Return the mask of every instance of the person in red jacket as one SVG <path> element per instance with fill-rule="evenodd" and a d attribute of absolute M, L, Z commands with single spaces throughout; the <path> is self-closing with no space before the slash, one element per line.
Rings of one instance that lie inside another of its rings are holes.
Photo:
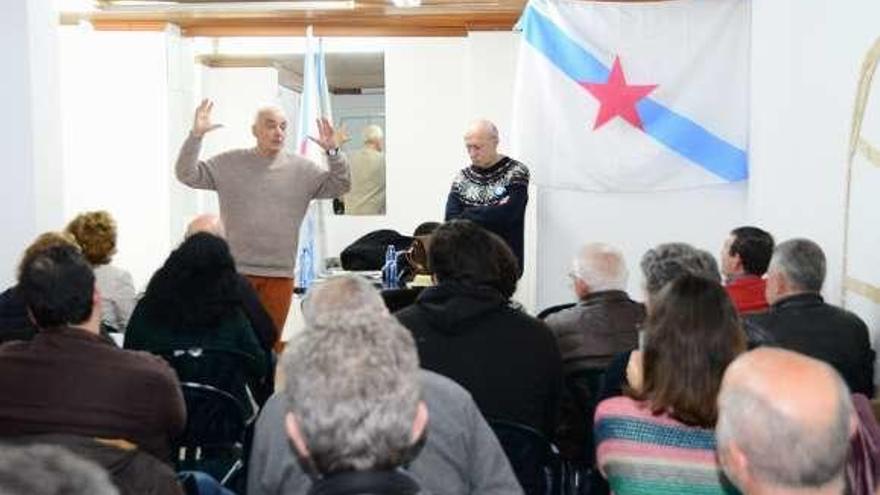
<path fill-rule="evenodd" d="M 764 312 L 769 308 L 765 293 L 766 282 L 763 277 L 767 270 L 774 248 L 774 240 L 771 234 L 759 228 L 751 226 L 744 226 L 732 230 L 723 247 L 720 258 L 721 262 L 721 269 L 725 282 L 725 289 L 732 300 L 737 310 L 741 314 Z"/>

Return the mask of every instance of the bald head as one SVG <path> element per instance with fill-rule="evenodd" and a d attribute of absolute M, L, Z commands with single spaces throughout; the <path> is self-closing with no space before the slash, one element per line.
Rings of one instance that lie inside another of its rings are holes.
<path fill-rule="evenodd" d="M 795 489 L 813 490 L 841 482 L 848 449 L 853 411 L 849 390 L 835 370 L 825 363 L 797 353 L 780 349 L 761 348 L 742 355 L 729 366 L 725 373 L 719 397 L 719 420 L 716 428 L 719 455 L 725 470 L 744 492 L 759 492 L 758 487 L 765 485 Z"/>
<path fill-rule="evenodd" d="M 325 280 L 311 287 L 308 292 L 303 305 L 303 315 L 307 325 L 311 326 L 316 324 L 364 313 L 375 314 L 387 314 L 387 309 L 378 290 L 362 277 L 354 275 L 340 275 Z"/>
<path fill-rule="evenodd" d="M 195 217 L 188 225 L 185 236 L 187 238 L 197 233 L 203 232 L 208 233 L 221 238 L 225 238 L 225 230 L 221 220 L 217 215 L 211 214 L 202 214 Z"/>
<path fill-rule="evenodd" d="M 470 124 L 464 138 L 467 150 L 473 165 L 482 168 L 488 168 L 495 164 L 500 158 L 497 152 L 497 148 L 499 141 L 499 135 L 496 126 L 491 122 L 487 120 L 476 120 Z"/>

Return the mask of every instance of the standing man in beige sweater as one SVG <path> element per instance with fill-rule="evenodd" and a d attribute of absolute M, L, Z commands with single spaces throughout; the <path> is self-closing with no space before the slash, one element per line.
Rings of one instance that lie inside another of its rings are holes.
<path fill-rule="evenodd" d="M 338 134 L 326 119 L 318 119 L 319 137 L 311 139 L 326 152 L 329 171 L 304 157 L 287 153 L 284 149 L 287 121 L 282 111 L 275 107 L 260 108 L 251 129 L 257 143 L 254 148 L 226 151 L 207 160 L 199 160 L 202 139 L 205 134 L 219 127 L 211 121 L 212 102 L 206 99 L 196 108 L 193 128 L 182 146 L 176 165 L 176 176 L 183 183 L 193 188 L 217 191 L 221 216 L 238 270 L 250 280 L 276 326 L 276 350 L 280 350 L 279 342 L 290 305 L 293 291 L 293 277 L 298 244 L 299 229 L 311 199 L 337 198 L 350 190 L 350 171 L 344 154 L 339 151 Z"/>

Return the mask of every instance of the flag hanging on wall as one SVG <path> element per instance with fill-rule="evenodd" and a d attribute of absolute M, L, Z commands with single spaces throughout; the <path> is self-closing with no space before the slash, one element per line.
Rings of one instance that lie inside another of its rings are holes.
<path fill-rule="evenodd" d="M 514 156 L 531 166 L 537 186 L 593 191 L 630 192 L 681 189 L 745 180 L 748 176 L 749 36 L 750 17 L 748 0 L 679 0 L 663 2 L 590 2 L 579 0 L 529 0 L 517 27 L 522 32 L 515 90 L 513 133 Z"/>
<path fill-rule="evenodd" d="M 311 140 L 308 136 L 319 136 L 316 120 L 323 117 L 332 123 L 332 115 L 329 88 L 327 83 L 322 39 L 313 37 L 312 27 L 308 26 L 306 34 L 306 48 L 304 56 L 303 85 L 299 108 L 297 135 L 295 141 L 297 153 L 320 165 L 325 163 L 326 157 L 323 149 Z M 313 201 L 310 205 L 300 229 L 299 243 L 297 256 L 295 281 L 297 287 L 307 289 L 319 273 L 323 258 L 325 239 L 321 212 L 324 205 L 319 201 Z"/>

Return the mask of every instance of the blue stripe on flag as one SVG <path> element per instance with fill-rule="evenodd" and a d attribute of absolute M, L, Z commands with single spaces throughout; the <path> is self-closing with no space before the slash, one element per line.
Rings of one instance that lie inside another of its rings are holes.
<path fill-rule="evenodd" d="M 748 176 L 748 157 L 745 151 L 720 138 L 698 124 L 649 98 L 643 98 L 636 106 L 642 120 L 645 132 L 669 148 L 707 170 L 729 181 L 745 180 Z M 556 25 L 530 5 L 524 11 L 519 23 L 525 39 L 565 74 L 576 82 L 588 82 L 601 83 L 607 81 L 611 71 L 595 57 L 573 40 Z"/>

